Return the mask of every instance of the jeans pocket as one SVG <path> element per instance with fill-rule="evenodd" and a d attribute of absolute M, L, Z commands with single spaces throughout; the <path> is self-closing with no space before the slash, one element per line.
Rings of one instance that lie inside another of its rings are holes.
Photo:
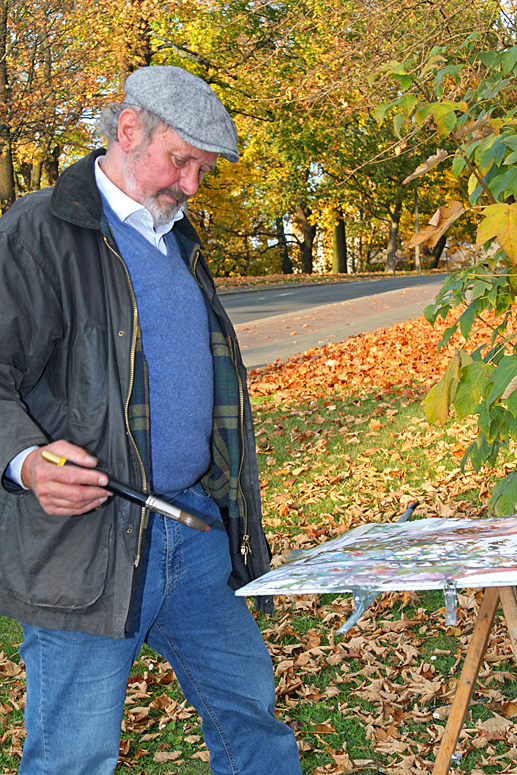
<path fill-rule="evenodd" d="M 203 501 L 207 502 L 211 500 L 211 496 L 210 495 L 199 482 L 198 482 L 184 492 L 189 493 L 199 498 Z"/>

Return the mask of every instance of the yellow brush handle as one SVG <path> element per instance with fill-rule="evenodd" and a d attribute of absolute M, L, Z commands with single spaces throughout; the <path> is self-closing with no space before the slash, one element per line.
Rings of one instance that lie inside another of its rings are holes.
<path fill-rule="evenodd" d="M 64 466 L 67 461 L 66 457 L 60 457 L 47 450 L 43 450 L 41 454 L 43 458 L 49 462 L 59 466 Z"/>

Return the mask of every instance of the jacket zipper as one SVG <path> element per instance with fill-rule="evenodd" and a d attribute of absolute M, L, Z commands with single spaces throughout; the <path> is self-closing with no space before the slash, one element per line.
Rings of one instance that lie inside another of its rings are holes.
<path fill-rule="evenodd" d="M 242 489 L 241 480 L 241 476 L 244 460 L 244 394 L 242 382 L 237 362 L 236 343 L 225 331 L 227 340 L 231 343 L 231 352 L 237 378 L 238 382 L 239 396 L 239 423 L 241 447 L 241 452 L 237 482 L 239 494 L 243 504 L 244 516 L 244 531 L 240 549 L 245 565 L 247 565 L 249 555 L 253 554 L 250 541 L 250 536 L 248 533 L 248 509 L 247 502 Z M 199 257 L 199 249 L 196 247 L 190 257 L 189 262 L 192 267 L 192 273 L 199 287 L 203 291 L 202 286 L 198 279 L 196 270 Z M 195 253 L 194 261 L 192 260 Z"/>
<path fill-rule="evenodd" d="M 147 479 L 145 469 L 137 446 L 131 431 L 130 427 L 128 410 L 134 381 L 134 369 L 136 346 L 138 319 L 138 313 L 136 301 L 129 273 L 122 257 L 110 244 L 105 235 L 102 236 L 109 250 L 120 260 L 126 275 L 133 308 L 133 327 L 130 358 L 130 378 L 129 389 L 124 409 L 124 415 L 127 433 L 132 443 L 136 453 L 140 468 L 142 479 L 143 492 L 147 492 Z M 137 555 L 134 564 L 136 568 L 140 565 L 142 545 L 148 516 L 148 510 L 143 506 L 141 514 L 137 550 Z"/>

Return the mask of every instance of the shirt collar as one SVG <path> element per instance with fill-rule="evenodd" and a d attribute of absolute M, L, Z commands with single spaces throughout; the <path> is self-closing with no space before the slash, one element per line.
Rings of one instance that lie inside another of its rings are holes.
<path fill-rule="evenodd" d="M 142 205 L 127 195 L 110 180 L 101 169 L 101 163 L 104 156 L 100 156 L 95 159 L 95 175 L 96 183 L 101 193 L 107 200 L 110 206 L 121 221 L 125 222 L 134 214 L 143 212 L 147 213 L 152 217 L 148 210 Z M 162 235 L 168 233 L 176 222 L 185 216 L 181 208 L 168 223 L 159 227 L 154 229 L 157 235 Z"/>

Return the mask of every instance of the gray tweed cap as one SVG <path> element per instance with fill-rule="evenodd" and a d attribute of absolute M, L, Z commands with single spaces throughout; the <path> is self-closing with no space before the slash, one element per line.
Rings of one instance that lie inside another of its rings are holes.
<path fill-rule="evenodd" d="M 235 124 L 220 100 L 206 82 L 180 67 L 156 65 L 138 69 L 129 75 L 125 83 L 126 94 L 124 102 L 139 106 L 154 114 L 171 126 L 184 141 L 199 149 L 220 154 L 231 162 L 238 162 L 239 156 Z"/>

